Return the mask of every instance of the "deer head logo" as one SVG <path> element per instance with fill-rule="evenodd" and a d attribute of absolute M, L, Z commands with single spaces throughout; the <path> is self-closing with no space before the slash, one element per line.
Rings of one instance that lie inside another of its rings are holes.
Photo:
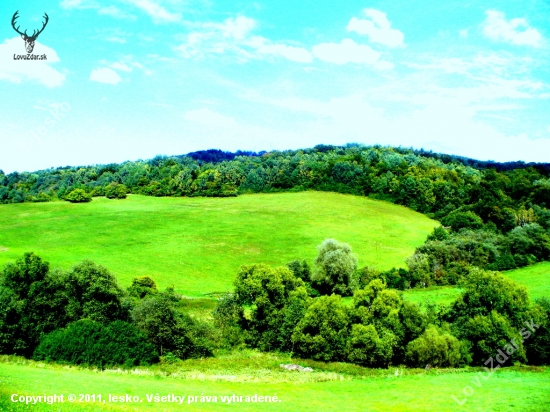
<path fill-rule="evenodd" d="M 28 54 L 32 53 L 34 48 L 36 39 L 46 26 L 49 20 L 48 14 L 44 13 L 44 18 L 45 20 L 41 29 L 39 30 L 34 30 L 32 35 L 30 37 L 27 33 L 27 29 L 25 32 L 21 32 L 19 29 L 20 26 L 16 27 L 15 28 L 16 20 L 19 17 L 17 10 L 12 17 L 12 26 L 17 33 L 21 35 L 21 36 L 25 42 L 25 46 Z"/>

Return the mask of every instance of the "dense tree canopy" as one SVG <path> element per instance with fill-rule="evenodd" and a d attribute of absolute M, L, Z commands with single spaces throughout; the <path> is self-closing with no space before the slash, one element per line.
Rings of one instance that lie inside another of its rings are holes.
<path fill-rule="evenodd" d="M 177 305 L 181 299 L 171 288 L 159 293 L 154 281 L 148 277 L 135 278 L 128 290 L 129 294 L 119 287 L 114 276 L 104 267 L 89 261 L 84 261 L 72 267 L 69 271 L 49 270 L 49 264 L 33 253 L 25 253 L 23 257 L 7 265 L 0 273 L 0 354 L 15 354 L 42 359 L 101 366 L 116 364 L 136 365 L 153 362 L 170 351 L 173 356 L 181 358 L 210 356 L 212 343 L 210 338 L 211 332 L 209 327 L 178 310 Z"/>

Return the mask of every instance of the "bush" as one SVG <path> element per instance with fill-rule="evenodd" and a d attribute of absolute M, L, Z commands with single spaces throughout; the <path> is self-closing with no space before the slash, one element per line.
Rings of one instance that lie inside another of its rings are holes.
<path fill-rule="evenodd" d="M 345 297 L 352 294 L 350 286 L 352 278 L 357 268 L 357 259 L 353 253 L 351 248 L 348 244 L 332 239 L 327 239 L 318 247 L 319 253 L 315 261 L 316 269 L 312 278 L 312 285 L 322 294 L 330 294 L 335 293 Z"/>
<path fill-rule="evenodd" d="M 442 331 L 433 325 L 429 325 L 422 335 L 408 344 L 406 350 L 406 360 L 408 365 L 415 367 L 424 367 L 427 365 L 434 367 L 455 367 L 460 363 L 461 357 L 461 345 L 457 338 L 447 332 Z"/>
<path fill-rule="evenodd" d="M 518 330 L 510 325 L 509 320 L 494 310 L 487 316 L 476 316 L 468 320 L 459 331 L 461 339 L 468 340 L 471 344 L 471 354 L 473 363 L 477 365 L 481 365 L 488 359 L 496 355 L 500 350 L 511 342 L 515 344 L 518 348 L 511 351 L 509 364 L 512 365 L 514 361 L 526 362 L 526 358 L 525 349 L 522 343 L 523 339 Z"/>
<path fill-rule="evenodd" d="M 227 293 L 220 297 L 213 312 L 214 325 L 220 336 L 219 339 L 219 343 L 222 348 L 229 349 L 233 347 L 243 347 L 245 338 L 239 323 L 244 315 L 244 310 L 238 302 L 233 294 Z"/>
<path fill-rule="evenodd" d="M 292 331 L 282 325 L 289 320 L 288 316 L 295 317 L 296 313 L 292 315 L 287 312 L 291 303 L 295 300 L 303 301 L 293 303 L 291 312 L 295 312 L 300 306 L 305 307 L 308 299 L 306 290 L 303 281 L 295 277 L 293 273 L 286 267 L 279 267 L 273 268 L 263 264 L 243 265 L 239 270 L 235 283 L 235 298 L 238 305 L 242 308 L 249 308 L 248 312 L 246 317 L 243 310 L 240 315 L 239 324 L 246 333 L 247 343 L 262 350 L 270 350 L 283 349 L 280 344 L 289 345 Z"/>
<path fill-rule="evenodd" d="M 523 226 L 516 227 L 509 233 L 508 238 L 511 244 L 510 247 L 513 254 L 526 256 L 533 255 L 536 260 L 546 260 L 550 258 L 550 236 L 545 229 L 536 223 L 530 223 Z"/>
<path fill-rule="evenodd" d="M 208 338 L 210 333 L 206 326 L 181 313 L 176 309 L 172 294 L 164 292 L 141 300 L 138 306 L 133 309 L 132 316 L 134 325 L 147 336 L 148 340 L 155 346 L 160 356 L 164 356 L 169 352 L 181 359 L 211 356 L 212 352 Z"/>
<path fill-rule="evenodd" d="M 285 265 L 294 273 L 295 277 L 302 279 L 305 282 L 310 282 L 311 278 L 311 271 L 309 266 L 306 260 L 301 261 L 295 260 Z"/>
<path fill-rule="evenodd" d="M 128 191 L 127 187 L 125 185 L 114 182 L 112 183 L 111 183 L 105 187 L 105 196 L 110 199 L 126 199 Z"/>
<path fill-rule="evenodd" d="M 66 310 L 68 314 L 71 318 L 76 320 L 85 318 L 97 321 L 103 323 L 107 323 L 116 320 L 127 320 L 129 317 L 129 309 L 124 301 L 125 293 L 118 285 L 114 276 L 104 267 L 96 264 L 88 260 L 86 260 L 74 266 L 67 276 L 66 281 L 66 288 L 69 301 Z"/>
<path fill-rule="evenodd" d="M 0 281 L 2 285 L 12 290 L 17 296 L 21 300 L 26 298 L 30 290 L 32 284 L 43 280 L 49 270 L 49 263 L 44 261 L 38 256 L 31 252 L 32 253 L 25 253 L 22 258 L 17 259 L 15 263 L 8 263 L 5 267 Z"/>
<path fill-rule="evenodd" d="M 540 326 L 533 335 L 526 340 L 525 344 L 527 352 L 527 358 L 530 364 L 539 365 L 550 365 L 550 299 L 546 298 L 537 299 L 533 314 L 533 321 Z"/>
<path fill-rule="evenodd" d="M 84 191 L 83 189 L 73 189 L 69 194 L 65 196 L 65 200 L 66 200 L 72 203 L 82 203 L 89 202 L 92 200 L 92 196 Z"/>
<path fill-rule="evenodd" d="M 381 338 L 373 324 L 365 325 L 359 324 L 352 325 L 350 336 L 348 340 L 346 350 L 347 358 L 350 362 L 369 367 L 387 367 L 393 355 L 393 347 L 396 343 L 395 336 L 387 330 L 383 330 Z"/>
<path fill-rule="evenodd" d="M 449 234 L 445 228 L 441 226 L 435 227 L 431 234 L 427 237 L 426 241 L 444 241 L 448 239 L 449 238 Z"/>
<path fill-rule="evenodd" d="M 321 296 L 308 308 L 303 317 L 297 324 L 292 336 L 295 352 L 298 356 L 324 361 L 341 361 L 345 359 L 346 342 L 349 328 L 349 316 L 347 310 L 341 303 L 341 297 L 337 295 Z"/>
<path fill-rule="evenodd" d="M 477 215 L 471 211 L 463 212 L 459 211 L 455 211 L 450 213 L 441 220 L 441 223 L 445 226 L 450 226 L 453 231 L 458 231 L 461 229 L 481 229 L 483 226 L 483 222 L 481 218 Z"/>
<path fill-rule="evenodd" d="M 154 280 L 147 276 L 133 278 L 131 286 L 128 289 L 129 296 L 136 298 L 142 299 L 147 296 L 151 296 L 157 294 L 158 292 L 157 286 Z"/>
<path fill-rule="evenodd" d="M 34 360 L 42 360 L 81 365 L 95 366 L 102 368 L 109 366 L 120 365 L 128 366 L 145 365 L 158 362 L 158 354 L 153 345 L 148 342 L 146 336 L 140 332 L 131 324 L 120 321 L 116 321 L 105 326 L 97 322 L 89 320 L 81 320 L 70 324 L 64 329 L 57 330 L 45 336 L 35 351 L 33 356 Z"/>

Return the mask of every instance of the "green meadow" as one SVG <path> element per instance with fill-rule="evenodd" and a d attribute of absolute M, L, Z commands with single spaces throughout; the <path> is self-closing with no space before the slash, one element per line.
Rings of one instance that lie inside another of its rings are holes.
<path fill-rule="evenodd" d="M 330 364 L 315 363 L 313 372 L 307 373 L 284 371 L 277 364 L 288 360 L 258 353 L 257 358 L 230 359 L 224 365 L 224 359 L 190 361 L 190 368 L 200 371 L 190 375 L 186 370 L 186 362 L 182 362 L 182 366 L 163 371 L 158 369 L 112 370 L 101 371 L 52 365 L 23 360 L 0 359 L 0 409 L 4 411 L 171 411 L 219 411 L 223 410 L 246 411 L 435 411 L 505 411 L 539 412 L 547 410 L 550 400 L 550 368 L 520 367 L 501 369 L 490 376 L 480 368 L 468 370 L 422 370 L 395 368 L 375 370 L 351 366 L 349 371 L 333 372 Z M 30 406 L 10 402 L 13 394 L 20 396 L 46 394 L 64 394 L 65 402 L 52 405 L 42 404 Z M 69 394 L 92 394 L 101 395 L 103 400 L 109 400 L 108 395 L 139 397 L 135 403 L 94 402 L 70 403 L 66 400 Z M 183 404 L 149 402 L 146 395 L 171 395 L 186 396 Z M 245 402 L 246 396 L 277 396 L 277 402 L 265 403 Z M 243 396 L 243 402 L 222 403 L 221 396 Z M 211 402 L 200 402 L 200 396 L 210 397 Z M 217 362 L 223 369 L 215 370 Z M 193 396 L 193 402 L 189 403 L 189 396 Z M 461 406 L 452 397 L 463 403 Z M 215 395 L 218 402 L 212 402 Z"/>
<path fill-rule="evenodd" d="M 513 270 L 503 272 L 503 274 L 513 280 L 527 288 L 531 301 L 543 297 L 550 298 L 550 262 L 541 262 L 534 265 Z M 437 304 L 449 305 L 460 295 L 461 289 L 451 286 L 445 286 L 443 287 L 432 287 L 424 289 L 411 289 L 403 292 L 403 297 L 408 300 L 420 304 L 429 302 Z"/>
<path fill-rule="evenodd" d="M 514 270 L 504 272 L 504 274 L 513 280 L 527 287 L 530 295 L 531 299 L 535 299 L 545 297 L 550 298 L 550 262 L 541 262 L 534 265 Z"/>
<path fill-rule="evenodd" d="M 443 287 L 433 287 L 422 289 L 417 288 L 404 291 L 403 294 L 404 299 L 405 299 L 418 304 L 432 303 L 436 304 L 449 305 L 461 294 L 462 290 L 456 287 L 450 286 Z"/>
<path fill-rule="evenodd" d="M 134 195 L 125 200 L 98 198 L 87 204 L 73 204 L 65 202 L 29 203 L 0 206 L 0 266 L 21 256 L 24 252 L 33 251 L 53 266 L 66 269 L 87 258 L 108 268 L 118 279 L 121 286 L 126 287 L 135 276 L 151 276 L 162 289 L 171 285 L 183 295 L 196 297 L 230 290 L 239 265 L 251 263 L 284 264 L 295 259 L 307 259 L 311 265 L 317 253 L 316 247 L 327 237 L 350 243 L 359 259 L 359 266 L 371 265 L 383 270 L 404 265 L 404 261 L 421 243 L 438 223 L 423 215 L 401 206 L 362 197 L 322 192 L 291 193 L 243 195 L 235 198 L 158 198 Z"/>

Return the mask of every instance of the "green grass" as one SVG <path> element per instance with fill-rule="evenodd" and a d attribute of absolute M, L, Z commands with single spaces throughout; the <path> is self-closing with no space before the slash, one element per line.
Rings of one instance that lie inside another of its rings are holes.
<path fill-rule="evenodd" d="M 194 376 L 174 368 L 169 372 L 142 369 L 130 371 L 116 370 L 102 372 L 26 361 L 22 364 L 0 358 L 0 409 L 4 411 L 150 411 L 215 411 L 224 410 L 247 411 L 436 411 L 546 411 L 550 402 L 550 368 L 502 368 L 485 381 L 482 370 L 414 370 L 395 368 L 387 370 L 365 370 L 363 376 L 322 371 L 323 364 L 317 363 L 313 374 L 283 371 L 274 363 L 287 360 L 264 354 L 237 362 L 241 367 L 225 369 L 230 363 L 208 359 L 206 367 L 198 367 L 199 360 L 189 367 L 200 369 Z M 138 396 L 143 402 L 121 403 L 58 403 L 52 406 L 41 404 L 32 407 L 11 403 L 11 394 L 35 396 L 55 394 L 61 395 L 100 394 L 106 399 L 108 394 Z M 279 403 L 234 403 L 229 405 L 221 403 L 197 403 L 179 405 L 147 402 L 146 394 L 161 395 L 227 396 L 278 395 Z M 452 399 L 453 394 L 459 401 L 464 400 L 463 390 L 467 385 L 474 390 L 461 407 Z M 254 363 L 252 370 L 261 372 L 263 379 L 241 366 L 242 362 Z M 221 375 L 214 367 L 217 361 L 226 373 Z"/>
<path fill-rule="evenodd" d="M 506 276 L 527 287 L 531 300 L 543 297 L 550 298 L 550 262 L 542 262 L 531 266 L 504 272 Z"/>
<path fill-rule="evenodd" d="M 161 288 L 174 284 L 177 291 L 190 297 L 231 290 L 233 280 L 240 265 L 250 263 L 284 264 L 295 259 L 307 259 L 311 264 L 317 253 L 316 246 L 328 237 L 349 243 L 359 258 L 359 266 L 371 265 L 383 270 L 404 265 L 404 260 L 414 252 L 414 248 L 422 244 L 437 222 L 404 207 L 363 197 L 323 192 L 289 193 L 245 195 L 233 198 L 157 198 L 134 195 L 121 201 L 98 198 L 87 204 L 60 202 L 36 204 L 29 203 L 0 206 L 0 265 L 15 260 L 27 251 L 33 251 L 56 267 L 67 269 L 86 258 L 109 268 L 125 288 L 135 276 L 152 276 Z"/>
<path fill-rule="evenodd" d="M 446 286 L 444 287 L 433 287 L 422 289 L 412 289 L 403 292 L 403 298 L 412 302 L 419 304 L 434 303 L 440 305 L 450 305 L 462 292 L 462 290 L 458 288 L 450 286 Z"/>
<path fill-rule="evenodd" d="M 543 297 L 550 298 L 550 262 L 541 262 L 534 265 L 514 270 L 502 272 L 503 274 L 518 283 L 527 287 L 531 301 Z M 408 300 L 420 304 L 430 302 L 438 304 L 448 305 L 454 301 L 461 293 L 461 289 L 449 285 L 444 287 L 434 287 L 423 289 L 412 289 L 403 292 L 403 297 Z"/>

